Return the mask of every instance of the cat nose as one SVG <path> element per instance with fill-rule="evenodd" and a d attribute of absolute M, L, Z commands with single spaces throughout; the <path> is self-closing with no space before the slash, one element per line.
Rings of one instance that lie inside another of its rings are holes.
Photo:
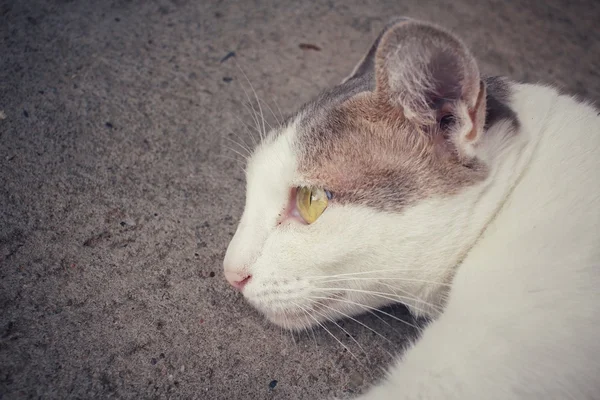
<path fill-rule="evenodd" d="M 224 274 L 227 280 L 232 286 L 241 291 L 242 291 L 245 286 L 250 280 L 252 277 L 250 274 L 242 273 L 229 270 L 224 270 Z"/>

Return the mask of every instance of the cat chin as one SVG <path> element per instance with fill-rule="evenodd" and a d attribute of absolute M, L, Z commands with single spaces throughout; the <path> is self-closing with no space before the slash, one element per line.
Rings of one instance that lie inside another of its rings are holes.
<path fill-rule="evenodd" d="M 337 301 L 345 297 L 342 293 L 337 293 L 333 296 L 331 296 L 327 299 L 323 299 L 308 305 L 299 306 L 295 304 L 285 308 L 278 307 L 277 309 L 272 309 L 252 301 L 250 301 L 266 318 L 270 322 L 285 329 L 293 331 L 302 331 L 312 327 L 317 327 L 329 321 L 335 321 L 349 315 L 341 311 L 337 310 L 335 306 Z M 360 310 L 349 313 L 354 314 L 360 313 Z"/>

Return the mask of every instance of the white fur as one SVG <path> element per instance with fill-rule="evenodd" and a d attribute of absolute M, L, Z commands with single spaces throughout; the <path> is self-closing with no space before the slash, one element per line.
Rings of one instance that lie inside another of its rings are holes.
<path fill-rule="evenodd" d="M 427 199 L 398 214 L 385 213 L 363 207 L 332 204 L 314 224 L 305 225 L 291 219 L 277 226 L 278 216 L 287 206 L 290 188 L 305 182 L 296 172 L 296 159 L 293 148 L 295 130 L 293 122 L 275 140 L 260 147 L 248 164 L 246 209 L 225 257 L 225 269 L 252 275 L 243 295 L 272 321 L 287 328 L 299 328 L 326 320 L 355 314 L 396 301 L 406 303 L 413 312 L 437 317 L 420 339 L 391 370 L 386 380 L 361 398 L 370 399 L 600 399 L 600 161 L 600 120 L 596 110 L 546 87 L 517 84 L 511 106 L 519 115 L 520 131 L 511 135 L 508 124 L 500 123 L 486 133 L 474 152 L 490 167 L 489 179 L 452 197 Z M 319 312 L 310 311 L 315 301 L 326 302 Z M 329 298 L 337 293 L 344 294 L 344 301 Z"/>

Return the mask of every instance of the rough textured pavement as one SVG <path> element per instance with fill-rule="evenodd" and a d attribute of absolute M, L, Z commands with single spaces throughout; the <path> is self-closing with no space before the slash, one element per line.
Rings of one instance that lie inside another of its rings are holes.
<path fill-rule="evenodd" d="M 392 353 L 400 351 L 411 331 L 392 317 L 367 315 L 358 319 L 388 338 L 388 342 L 354 321 L 339 323 L 354 339 L 332 323 L 328 328 L 348 350 L 321 329 L 294 336 L 267 323 L 223 280 L 220 263 L 243 207 L 244 181 L 237 154 L 227 147 L 244 152 L 230 140 L 253 143 L 243 124 L 252 124 L 242 86 L 249 87 L 236 65 L 242 66 L 259 97 L 270 104 L 276 115 L 290 113 L 325 88 L 340 81 L 349 72 L 390 16 L 401 15 L 436 21 L 462 35 L 480 59 L 482 71 L 530 82 L 541 81 L 560 85 L 565 91 L 600 101 L 600 3 L 596 1 L 391 1 L 333 0 L 314 3 L 291 1 L 74 1 L 0 0 L 0 399 L 151 398 L 244 399 L 317 399 L 332 395 L 351 397 L 379 378 Z M 402 307 L 386 310 L 400 319 L 411 320 Z M 237 55 L 222 61 L 231 50 Z M 269 123 L 276 119 L 267 111 Z"/>

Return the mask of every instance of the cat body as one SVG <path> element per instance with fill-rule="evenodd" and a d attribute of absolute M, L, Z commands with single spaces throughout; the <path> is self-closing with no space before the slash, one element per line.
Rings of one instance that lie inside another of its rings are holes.
<path fill-rule="evenodd" d="M 550 87 L 516 83 L 500 78 L 482 79 L 472 54 L 455 36 L 437 26 L 407 19 L 392 20 L 348 78 L 301 109 L 281 127 L 272 131 L 256 150 L 248 162 L 246 207 L 224 261 L 225 275 L 270 321 L 290 329 L 300 329 L 333 319 L 350 317 L 397 301 L 407 305 L 413 314 L 432 318 L 419 339 L 398 360 L 383 381 L 360 398 L 371 399 L 600 399 L 600 118 L 596 109 Z M 311 201 L 302 204 L 301 195 L 308 190 Z"/>

